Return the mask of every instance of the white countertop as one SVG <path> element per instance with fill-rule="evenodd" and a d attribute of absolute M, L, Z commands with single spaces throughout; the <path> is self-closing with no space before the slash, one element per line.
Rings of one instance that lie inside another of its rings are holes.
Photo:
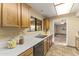
<path fill-rule="evenodd" d="M 36 38 L 35 36 L 39 34 L 40 33 L 29 33 L 25 35 L 24 36 L 24 44 L 22 45 L 17 45 L 17 47 L 12 49 L 5 48 L 7 41 L 8 40 L 4 41 L 1 41 L 0 44 L 0 56 L 16 56 L 20 54 L 26 50 L 32 47 L 46 38 L 47 37 L 43 38 Z M 49 36 L 49 35 L 48 34 L 48 36 Z"/>

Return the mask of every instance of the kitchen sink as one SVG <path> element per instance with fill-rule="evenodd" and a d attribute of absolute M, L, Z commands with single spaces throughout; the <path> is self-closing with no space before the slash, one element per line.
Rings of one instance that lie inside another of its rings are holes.
<path fill-rule="evenodd" d="M 48 35 L 38 34 L 38 35 L 34 37 L 39 38 L 43 38 L 47 36 Z"/>

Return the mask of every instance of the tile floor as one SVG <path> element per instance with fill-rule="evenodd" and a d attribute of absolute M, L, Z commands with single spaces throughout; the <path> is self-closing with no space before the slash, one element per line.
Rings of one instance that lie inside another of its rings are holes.
<path fill-rule="evenodd" d="M 66 35 L 56 35 L 55 38 L 55 42 L 64 43 L 66 43 Z"/>
<path fill-rule="evenodd" d="M 46 56 L 79 56 L 79 51 L 74 48 L 70 47 L 63 46 L 59 45 L 53 45 L 47 53 Z"/>

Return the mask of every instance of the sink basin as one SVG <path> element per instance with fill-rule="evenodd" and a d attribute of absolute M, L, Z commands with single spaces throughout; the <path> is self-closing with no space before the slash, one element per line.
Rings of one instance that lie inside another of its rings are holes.
<path fill-rule="evenodd" d="M 44 35 L 40 34 L 34 37 L 39 38 L 43 38 L 47 36 L 48 35 Z"/>

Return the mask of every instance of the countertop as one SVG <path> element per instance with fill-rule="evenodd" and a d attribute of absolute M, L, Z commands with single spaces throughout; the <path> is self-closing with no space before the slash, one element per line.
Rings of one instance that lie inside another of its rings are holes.
<path fill-rule="evenodd" d="M 3 41 L 0 42 L 0 56 L 16 56 L 20 54 L 26 50 L 32 47 L 46 38 L 47 37 L 44 38 L 36 38 L 35 36 L 39 34 L 40 33 L 27 33 L 29 34 L 25 34 L 24 37 L 24 44 L 22 45 L 17 45 L 17 47 L 12 49 L 5 48 L 7 43 L 7 40 Z M 51 35 L 46 36 L 48 37 L 49 36 Z"/>

